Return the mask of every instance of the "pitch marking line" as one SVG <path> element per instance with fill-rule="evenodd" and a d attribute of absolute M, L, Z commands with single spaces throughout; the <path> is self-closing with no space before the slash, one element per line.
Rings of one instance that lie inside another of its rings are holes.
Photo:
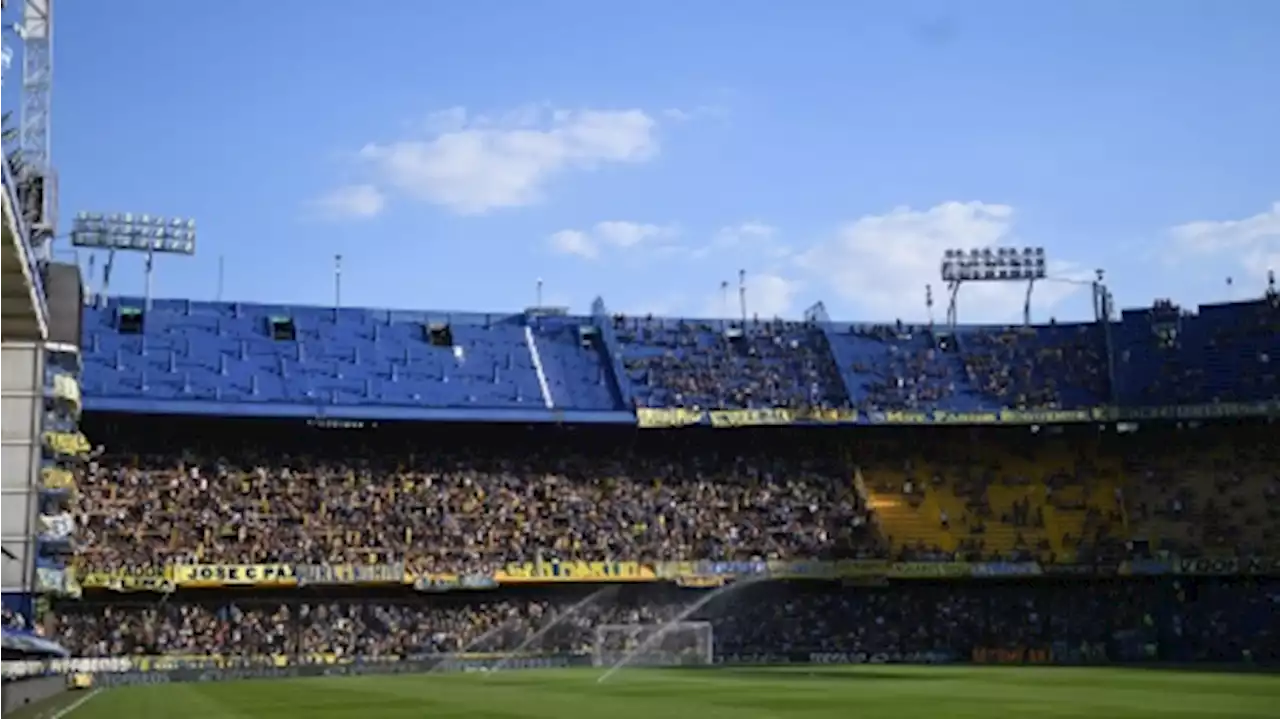
<path fill-rule="evenodd" d="M 69 705 L 58 711 L 49 717 L 49 719 L 63 719 L 85 704 L 99 693 L 102 689 L 94 689 L 86 695 Z"/>

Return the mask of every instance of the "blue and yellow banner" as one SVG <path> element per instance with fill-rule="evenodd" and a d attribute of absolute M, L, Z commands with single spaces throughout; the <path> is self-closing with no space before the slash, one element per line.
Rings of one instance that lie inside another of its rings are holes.
<path fill-rule="evenodd" d="M 721 428 L 727 428 L 757 426 L 784 426 L 796 424 L 796 414 L 790 409 L 757 409 L 755 410 L 716 410 L 708 413 L 709 422 L 712 427 Z"/>
<path fill-rule="evenodd" d="M 1100 408 L 1073 410 L 1021 410 L 1009 409 L 986 412 L 955 412 L 943 410 L 874 412 L 867 415 L 867 422 L 871 424 L 910 425 L 974 425 L 1007 424 L 1052 424 L 1103 421 L 1107 419 L 1106 412 Z"/>
<path fill-rule="evenodd" d="M 724 577 L 691 575 L 689 576 L 682 575 L 675 577 L 674 581 L 676 585 L 683 588 L 700 589 L 713 589 L 723 587 L 728 583 L 728 578 Z"/>
<path fill-rule="evenodd" d="M 718 410 L 707 411 L 679 408 L 642 408 L 635 410 L 639 428 L 670 428 L 694 426 L 729 428 L 772 426 L 871 425 L 921 426 L 926 425 L 1019 425 L 1151 420 L 1204 419 L 1239 417 L 1280 416 L 1280 401 L 1255 402 L 1153 407 L 1097 407 L 1074 409 L 1044 409 L 1040 410 L 1010 409 L 965 412 L 944 410 L 859 412 L 848 409 L 799 409 L 781 408 Z"/>
<path fill-rule="evenodd" d="M 1211 576 L 1280 576 L 1280 557 L 1247 556 L 1239 557 L 1196 558 L 1192 559 L 1180 558 L 1173 561 L 1173 569 L 1177 574 Z"/>
<path fill-rule="evenodd" d="M 638 408 L 636 412 L 638 425 L 642 428 L 669 428 L 691 426 L 702 423 L 705 417 L 705 413 L 701 411 L 678 408 Z"/>
<path fill-rule="evenodd" d="M 244 587 L 289 587 L 305 585 L 411 584 L 421 591 L 436 592 L 491 589 L 504 585 L 572 583 L 620 583 L 665 581 L 688 587 L 706 588 L 721 586 L 730 581 L 753 578 L 831 580 L 942 579 L 1015 577 L 1036 578 L 1045 575 L 1078 575 L 1145 574 L 1170 572 L 1187 575 L 1222 576 L 1280 576 L 1280 557 L 1220 557 L 1153 561 L 1135 560 L 1107 570 L 1087 565 L 1044 565 L 1034 562 L 893 562 L 882 560 L 819 560 L 689 561 L 649 563 L 630 561 L 558 561 L 513 563 L 492 574 L 413 573 L 400 564 L 289 565 L 285 564 L 229 565 L 175 565 L 162 570 L 149 569 L 96 571 L 89 569 L 65 573 L 79 587 L 127 592 L 169 592 L 179 588 Z M 63 580 L 50 573 L 44 584 L 60 584 Z"/>
<path fill-rule="evenodd" d="M 174 590 L 169 569 L 133 569 L 97 570 L 80 568 L 77 572 L 79 584 L 82 588 L 95 589 L 104 589 L 121 592 L 168 592 Z"/>
<path fill-rule="evenodd" d="M 679 408 L 641 408 L 636 410 L 638 426 L 642 428 L 667 428 L 703 425 L 718 428 L 729 428 L 775 426 L 851 424 L 858 421 L 858 415 L 854 410 L 813 408 L 801 409 L 775 408 L 715 410 L 708 411 Z"/>
<path fill-rule="evenodd" d="M 425 574 L 412 578 L 412 584 L 416 590 L 426 592 L 447 592 L 463 590 L 469 591 L 494 589 L 499 587 L 499 582 L 493 575 L 473 574 Z"/>
<path fill-rule="evenodd" d="M 353 585 L 376 584 L 401 584 L 406 582 L 406 570 L 403 563 L 392 563 L 388 564 L 375 564 L 297 565 L 294 569 L 295 579 L 299 585 Z"/>
<path fill-rule="evenodd" d="M 1044 573 L 1043 569 L 1038 562 L 1009 562 L 1000 561 L 994 562 L 973 563 L 969 565 L 971 576 L 992 578 L 997 577 L 1018 577 L 1037 576 Z"/>
<path fill-rule="evenodd" d="M 890 567 L 889 578 L 914 579 L 956 578 L 971 576 L 971 565 L 963 562 L 895 562 Z"/>
<path fill-rule="evenodd" d="M 834 561 L 812 560 L 760 560 L 756 561 L 711 561 L 661 562 L 655 568 L 660 579 L 678 581 L 692 577 L 727 579 L 743 579 L 754 578 L 827 580 L 884 578 L 890 575 L 892 564 L 884 560 L 846 560 Z"/>
<path fill-rule="evenodd" d="M 288 587 L 297 585 L 297 579 L 294 567 L 288 564 L 257 564 L 255 565 L 176 565 L 171 568 L 173 583 L 182 588 L 195 587 L 251 586 L 260 587 Z"/>
<path fill-rule="evenodd" d="M 56 454 L 72 457 L 78 457 L 87 455 L 91 448 L 90 443 L 84 435 L 78 432 L 64 432 L 48 431 L 43 434 L 44 445 Z"/>
<path fill-rule="evenodd" d="M 594 582 L 598 583 L 619 582 L 651 582 L 659 580 L 658 573 L 652 565 L 631 561 L 553 561 L 543 562 L 511 563 L 493 575 L 499 584 L 516 584 L 562 582 Z"/>
<path fill-rule="evenodd" d="M 41 468 L 41 486 L 43 489 L 56 491 L 65 491 L 74 490 L 77 485 L 73 474 L 69 470 L 54 466 Z"/>

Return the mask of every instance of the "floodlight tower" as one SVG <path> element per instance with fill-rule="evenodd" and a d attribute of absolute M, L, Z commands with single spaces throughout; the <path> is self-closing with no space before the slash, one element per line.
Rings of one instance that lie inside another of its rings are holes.
<path fill-rule="evenodd" d="M 107 277 L 116 251 L 146 253 L 144 308 L 149 310 L 151 306 L 154 259 L 156 254 L 191 256 L 196 252 L 196 225 L 193 219 L 168 218 L 143 214 L 122 213 L 106 214 L 80 212 L 75 218 L 70 236 L 72 245 L 89 249 L 104 249 L 108 251 L 106 270 Z"/>
<path fill-rule="evenodd" d="M 1023 311 L 1024 324 L 1031 324 L 1030 302 L 1036 280 L 1046 279 L 1047 275 L 1045 251 L 1043 247 L 1008 248 L 986 248 L 946 250 L 941 262 L 941 279 L 948 284 L 949 296 L 947 322 L 953 329 L 957 323 L 957 297 L 961 285 L 967 282 L 1027 282 Z"/>
<path fill-rule="evenodd" d="M 22 91 L 19 145 L 22 163 L 22 176 L 18 178 L 25 190 L 24 209 L 30 227 L 31 243 L 40 256 L 47 257 L 49 243 L 56 231 L 57 205 L 57 187 L 51 161 L 51 139 L 50 128 L 53 75 L 52 37 L 53 31 L 52 0 L 23 0 L 23 17 L 17 31 L 23 42 Z"/>

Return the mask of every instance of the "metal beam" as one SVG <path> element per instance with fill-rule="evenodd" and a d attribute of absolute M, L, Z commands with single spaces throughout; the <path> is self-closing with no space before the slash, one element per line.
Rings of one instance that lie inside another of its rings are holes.
<path fill-rule="evenodd" d="M 20 146 L 25 176 L 21 179 L 31 187 L 36 177 L 41 179 L 33 185 L 40 188 L 41 195 L 38 216 L 34 217 L 31 241 L 39 249 L 56 231 L 56 181 L 52 170 L 51 147 L 51 99 L 53 83 L 53 65 L 52 42 L 53 35 L 52 0 L 25 0 L 21 32 L 24 45 L 23 54 L 22 98 L 20 128 Z"/>

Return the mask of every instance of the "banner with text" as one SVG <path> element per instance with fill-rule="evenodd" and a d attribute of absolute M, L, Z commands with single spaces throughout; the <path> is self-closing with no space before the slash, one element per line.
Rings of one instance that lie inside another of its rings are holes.
<path fill-rule="evenodd" d="M 1021 409 L 1009 408 L 985 411 L 954 411 L 946 410 L 857 412 L 849 409 L 803 408 L 728 409 L 707 411 L 682 408 L 637 408 L 636 413 L 638 426 L 642 428 L 671 428 L 703 425 L 718 428 L 868 424 L 913 426 L 926 425 L 1007 425 L 1060 424 L 1121 421 L 1207 419 L 1239 417 L 1280 416 L 1280 400 L 1193 405 L 1138 407 L 1089 407 L 1074 409 Z"/>
<path fill-rule="evenodd" d="M 354 585 L 377 584 L 402 584 L 407 580 L 404 563 L 391 564 L 347 564 L 325 565 L 298 565 L 294 567 L 295 578 L 298 585 Z"/>
<path fill-rule="evenodd" d="M 70 457 L 80 457 L 87 454 L 91 448 L 90 443 L 84 435 L 78 432 L 62 432 L 48 431 L 43 434 L 44 445 L 55 454 Z"/>
<path fill-rule="evenodd" d="M 542 562 L 512 563 L 495 573 L 494 578 L 500 584 L 571 582 L 648 582 L 657 581 L 659 577 L 653 566 L 631 561 L 552 561 Z"/>
<path fill-rule="evenodd" d="M 286 564 L 263 564 L 259 565 L 177 565 L 172 568 L 173 581 L 179 587 L 210 587 L 233 586 L 282 587 L 298 585 L 294 566 Z"/>
<path fill-rule="evenodd" d="M 173 591 L 174 585 L 166 570 L 108 570 L 102 571 L 80 570 L 79 581 L 82 588 L 91 589 L 102 589 L 119 592 L 152 592 L 167 593 Z"/>
<path fill-rule="evenodd" d="M 1176 573 L 1188 575 L 1227 576 L 1241 575 L 1252 576 L 1280 576 L 1280 557 L 1227 557 L 1223 558 L 1213 558 L 1179 559 L 1174 562 Z"/>
<path fill-rule="evenodd" d="M 891 565 L 889 573 L 889 578 L 915 579 L 952 578 L 966 577 L 971 575 L 971 565 L 963 562 L 897 562 Z"/>

